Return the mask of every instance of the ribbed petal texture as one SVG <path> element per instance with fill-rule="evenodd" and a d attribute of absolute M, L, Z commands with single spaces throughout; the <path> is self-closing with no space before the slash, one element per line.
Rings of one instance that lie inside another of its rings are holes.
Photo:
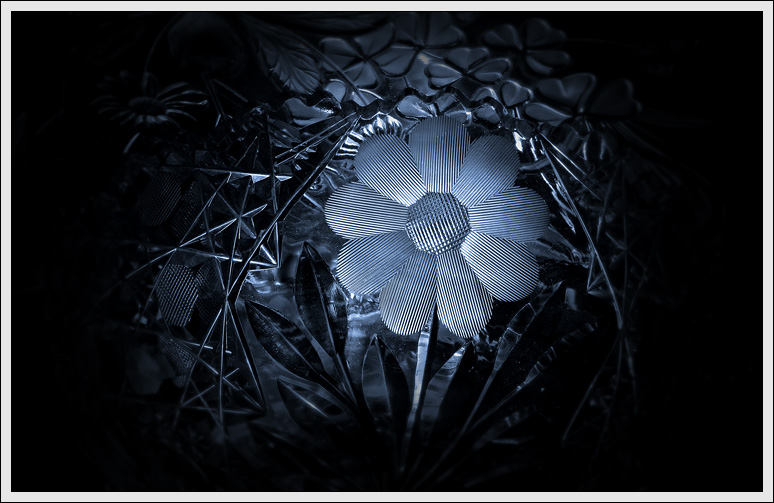
<path fill-rule="evenodd" d="M 446 193 L 450 192 L 458 177 L 464 157 L 469 147 L 470 141 L 469 135 L 464 125 L 453 119 L 446 117 L 440 117 L 423 120 L 411 132 L 408 142 L 417 164 L 419 172 L 429 192 L 435 192 Z"/>
<path fill-rule="evenodd" d="M 476 231 L 519 242 L 533 241 L 539 238 L 548 226 L 549 216 L 548 208 L 543 198 L 530 189 L 523 187 L 513 187 L 493 196 L 489 199 L 468 209 L 471 228 Z"/>
<path fill-rule="evenodd" d="M 519 170 L 520 162 L 518 151 L 509 139 L 497 136 L 485 136 L 475 141 L 471 146 L 462 164 L 460 175 L 452 192 L 463 205 L 470 207 L 488 199 L 495 194 L 513 186 Z"/>
<path fill-rule="evenodd" d="M 417 168 L 416 162 L 406 142 L 396 136 L 379 134 L 366 138 L 360 146 L 354 161 L 358 179 L 383 195 L 406 206 L 410 206 L 427 192 L 424 184 Z"/>
<path fill-rule="evenodd" d="M 415 245 L 404 230 L 389 233 L 366 237 L 353 240 L 346 243 L 341 250 L 338 259 L 338 276 L 342 283 L 349 291 L 364 294 L 373 294 L 382 289 L 392 277 L 396 275 L 415 250 Z"/>
<path fill-rule="evenodd" d="M 326 203 L 324 211 L 327 222 L 333 231 L 345 238 L 351 239 L 400 230 L 405 227 L 408 211 L 406 207 L 380 194 L 369 187 L 358 182 L 354 182 L 339 188 L 331 195 Z"/>
<path fill-rule="evenodd" d="M 491 319 L 493 298 L 505 301 L 517 301 L 532 294 L 539 280 L 539 268 L 533 253 L 521 242 L 538 240 L 548 225 L 550 215 L 545 200 L 531 189 L 514 186 L 520 167 L 519 153 L 510 139 L 494 135 L 482 137 L 471 144 L 469 134 L 463 125 L 446 116 L 421 121 L 410 133 L 408 144 L 395 135 L 378 134 L 364 139 L 355 158 L 355 168 L 359 182 L 348 184 L 332 194 L 325 206 L 326 220 L 334 232 L 350 240 L 342 248 L 338 258 L 337 277 L 349 291 L 362 294 L 379 294 L 381 315 L 387 327 L 399 334 L 415 334 L 425 327 L 436 305 L 440 321 L 451 331 L 461 337 L 470 338 L 478 334 Z"/>
<path fill-rule="evenodd" d="M 483 234 L 474 231 L 469 234 L 462 245 L 460 251 L 478 278 L 492 296 L 503 301 L 516 301 L 526 297 L 532 293 L 538 281 L 538 265 L 533 254 L 525 245 Z"/>
<path fill-rule="evenodd" d="M 492 311 L 492 298 L 477 277 L 458 249 L 438 256 L 438 311 L 440 319 L 446 327 L 461 337 L 470 338 L 474 336 L 485 327 L 491 317 Z"/>
<path fill-rule="evenodd" d="M 388 328 L 397 333 L 406 335 L 419 332 L 427 322 L 432 312 L 436 299 L 436 276 L 437 256 L 415 249 L 403 269 L 380 292 L 380 306 L 382 318 Z"/>

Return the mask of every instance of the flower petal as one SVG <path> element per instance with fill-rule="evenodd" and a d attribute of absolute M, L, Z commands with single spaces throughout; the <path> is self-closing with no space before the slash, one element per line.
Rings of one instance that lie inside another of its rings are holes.
<path fill-rule="evenodd" d="M 431 103 L 427 103 L 415 95 L 408 95 L 401 100 L 397 106 L 397 111 L 401 116 L 419 120 L 435 117 L 435 105 Z M 416 158 L 417 153 L 413 152 Z M 421 167 L 419 172 L 422 173 Z"/>
<path fill-rule="evenodd" d="M 383 288 L 391 278 L 397 274 L 416 248 L 413 242 L 404 230 L 360 238 L 347 242 L 342 248 L 338 256 L 337 269 L 338 276 L 343 285 L 351 292 L 356 292 L 362 294 L 374 294 Z"/>
<path fill-rule="evenodd" d="M 516 301 L 524 298 L 532 293 L 538 281 L 538 264 L 532 252 L 524 245 L 473 231 L 468 235 L 459 250 L 478 278 L 492 296 L 503 301 Z"/>
<path fill-rule="evenodd" d="M 372 58 L 379 66 L 383 73 L 389 76 L 402 76 L 409 70 L 413 61 L 418 51 L 413 47 L 394 46 L 384 52 Z"/>
<path fill-rule="evenodd" d="M 525 33 L 525 42 L 528 47 L 542 47 L 550 45 L 562 43 L 566 40 L 566 36 L 564 32 L 552 27 L 546 20 L 539 18 L 532 18 L 523 24 L 523 30 Z"/>
<path fill-rule="evenodd" d="M 370 57 L 381 52 L 389 46 L 393 38 L 394 32 L 394 27 L 390 24 L 384 24 L 382 27 L 366 34 L 355 37 L 354 41 L 360 48 L 363 55 L 367 57 Z"/>
<path fill-rule="evenodd" d="M 490 294 L 485 288 L 459 250 L 457 249 L 438 256 L 438 311 L 440 319 L 446 327 L 459 336 L 469 338 L 474 336 L 485 327 L 491 317 L 492 311 L 492 298 Z"/>
<path fill-rule="evenodd" d="M 546 122 L 552 125 L 557 126 L 563 121 L 571 117 L 569 114 L 542 103 L 529 103 L 525 108 L 525 114 L 529 117 L 540 122 Z"/>
<path fill-rule="evenodd" d="M 569 54 L 563 51 L 555 50 L 538 50 L 527 52 L 526 57 L 527 65 L 535 72 L 541 75 L 549 75 L 568 66 L 572 62 Z"/>
<path fill-rule="evenodd" d="M 486 104 L 473 110 L 473 115 L 477 120 L 495 125 L 500 122 L 500 117 L 496 110 L 491 104 Z"/>
<path fill-rule="evenodd" d="M 428 56 L 427 52 L 421 52 L 413 61 L 409 70 L 404 77 L 406 82 L 409 87 L 417 91 L 423 96 L 430 97 L 438 94 L 439 88 L 433 86 L 432 79 L 428 79 L 429 73 L 429 68 L 437 58 Z M 437 102 L 432 104 L 437 107 Z"/>
<path fill-rule="evenodd" d="M 519 50 L 523 48 L 520 38 L 516 29 L 513 25 L 501 25 L 485 33 L 482 39 L 484 43 L 493 47 L 504 48 L 515 48 Z"/>
<path fill-rule="evenodd" d="M 471 99 L 473 101 L 482 101 L 486 99 L 490 99 L 499 100 L 496 91 L 491 87 L 479 87 L 473 95 Z"/>
<path fill-rule="evenodd" d="M 357 175 L 361 181 L 383 195 L 408 207 L 425 195 L 426 191 L 415 161 L 406 142 L 394 135 L 375 135 L 366 138 L 360 147 L 354 161 Z"/>
<path fill-rule="evenodd" d="M 415 250 L 399 273 L 383 288 L 380 294 L 380 302 L 381 316 L 386 326 L 396 333 L 406 335 L 418 332 L 426 325 L 436 301 L 436 277 L 437 255 Z"/>
<path fill-rule="evenodd" d="M 479 138 L 472 144 L 462 164 L 460 175 L 452 192 L 463 205 L 470 207 L 485 200 L 507 188 L 513 186 L 520 166 L 519 154 L 511 140 L 498 136 L 490 135 Z"/>
<path fill-rule="evenodd" d="M 521 85 L 514 81 L 509 80 L 503 84 L 500 91 L 502 98 L 502 102 L 507 108 L 524 102 L 532 98 L 532 93 L 530 89 Z"/>
<path fill-rule="evenodd" d="M 405 12 L 397 15 L 393 21 L 396 27 L 396 38 L 400 41 L 409 43 L 413 46 L 423 47 L 424 45 L 420 31 L 423 24 L 420 19 L 419 14 L 415 12 Z"/>
<path fill-rule="evenodd" d="M 462 74 L 456 69 L 446 64 L 440 63 L 433 63 L 428 66 L 426 70 L 426 75 L 430 77 L 430 82 L 433 87 L 440 88 L 455 82 L 462 78 Z"/>
<path fill-rule="evenodd" d="M 342 81 L 334 79 L 331 79 L 325 87 L 325 91 L 329 93 L 340 103 L 343 101 L 349 91 L 348 86 Z"/>
<path fill-rule="evenodd" d="M 600 88 L 589 109 L 589 113 L 597 116 L 618 117 L 623 117 L 637 114 L 640 108 L 640 104 L 633 98 L 633 86 L 630 80 L 618 78 L 610 81 Z"/>
<path fill-rule="evenodd" d="M 326 55 L 328 59 L 340 69 L 344 68 L 352 62 L 360 57 L 356 49 L 348 42 L 340 38 L 325 38 L 320 43 L 322 50 Z M 323 61 L 324 67 L 329 70 L 336 70 L 336 68 L 330 66 L 327 62 Z"/>
<path fill-rule="evenodd" d="M 405 227 L 408 211 L 406 207 L 378 193 L 369 187 L 358 182 L 354 182 L 338 188 L 329 198 L 325 205 L 324 211 L 326 220 L 328 224 L 334 232 L 345 238 L 352 239 L 401 230 Z"/>
<path fill-rule="evenodd" d="M 174 109 L 175 108 L 170 108 L 165 110 L 166 115 L 178 115 L 189 119 L 190 120 L 196 121 L 196 118 L 192 115 L 182 110 Z"/>
<path fill-rule="evenodd" d="M 541 196 L 532 190 L 524 187 L 512 187 L 474 206 L 467 209 L 472 230 L 518 242 L 538 240 L 548 226 L 549 216 L 547 205 Z"/>
<path fill-rule="evenodd" d="M 494 83 L 501 79 L 503 75 L 510 67 L 510 61 L 505 58 L 497 58 L 485 62 L 479 65 L 472 70 L 473 76 L 480 81 L 486 83 Z"/>
<path fill-rule="evenodd" d="M 489 51 L 484 48 L 457 48 L 452 50 L 447 54 L 446 59 L 456 67 L 464 71 L 468 70 L 472 67 L 484 60 L 489 53 Z"/>
<path fill-rule="evenodd" d="M 455 24 L 449 12 L 432 12 L 427 14 L 427 29 L 424 42 L 425 47 L 431 48 L 446 47 L 450 47 L 458 44 L 464 40 L 464 34 Z"/>
<path fill-rule="evenodd" d="M 375 71 L 369 63 L 365 61 L 361 61 L 354 64 L 343 72 L 360 88 L 367 88 L 374 87 L 378 82 L 378 78 Z"/>
<path fill-rule="evenodd" d="M 463 159 L 469 147 L 470 141 L 469 135 L 465 127 L 457 121 L 447 117 L 438 117 L 421 121 L 411 132 L 408 143 L 417 162 L 418 169 L 428 191 L 446 193 L 450 192 L 459 174 Z"/>
<path fill-rule="evenodd" d="M 536 84 L 538 91 L 544 96 L 557 103 L 573 108 L 582 106 L 596 85 L 596 76 L 589 73 L 578 73 L 559 79 L 543 79 Z"/>

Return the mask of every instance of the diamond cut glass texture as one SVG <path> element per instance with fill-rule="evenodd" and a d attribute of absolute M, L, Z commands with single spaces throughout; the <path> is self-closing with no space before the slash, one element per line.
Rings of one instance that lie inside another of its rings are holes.
<path fill-rule="evenodd" d="M 335 233 L 351 240 L 339 251 L 338 276 L 347 289 L 357 294 L 379 294 L 382 321 L 394 332 L 407 335 L 421 331 L 437 306 L 441 322 L 459 337 L 474 337 L 491 320 L 493 299 L 513 301 L 530 296 L 538 281 L 538 265 L 532 253 L 520 242 L 537 240 L 548 225 L 548 209 L 541 197 L 529 188 L 514 186 L 519 172 L 519 154 L 509 139 L 492 135 L 482 137 L 471 144 L 469 133 L 463 125 L 447 117 L 437 117 L 421 121 L 410 134 L 407 142 L 395 135 L 379 134 L 365 139 L 355 158 L 355 169 L 360 181 L 345 185 L 332 194 L 325 206 L 326 220 Z"/>

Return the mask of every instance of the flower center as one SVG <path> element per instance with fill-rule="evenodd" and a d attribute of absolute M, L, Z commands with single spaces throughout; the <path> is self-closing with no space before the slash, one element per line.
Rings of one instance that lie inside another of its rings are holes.
<path fill-rule="evenodd" d="M 470 229 L 467 209 L 461 205 L 453 195 L 444 193 L 429 193 L 409 207 L 406 228 L 408 234 L 420 250 L 436 254 L 442 254 L 460 246 Z"/>
<path fill-rule="evenodd" d="M 144 96 L 140 96 L 131 99 L 128 103 L 129 107 L 136 113 L 143 115 L 151 115 L 156 116 L 164 114 L 166 109 L 163 103 L 156 98 Z"/>

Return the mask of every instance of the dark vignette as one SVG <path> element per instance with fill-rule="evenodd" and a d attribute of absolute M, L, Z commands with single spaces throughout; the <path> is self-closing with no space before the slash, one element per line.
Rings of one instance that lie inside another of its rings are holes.
<path fill-rule="evenodd" d="M 646 305 L 638 363 L 642 386 L 640 414 L 628 420 L 630 429 L 607 437 L 593 466 L 570 453 L 551 473 L 527 471 L 522 480 L 498 479 L 477 490 L 758 491 L 762 489 L 760 305 L 757 297 L 761 218 L 759 167 L 761 163 L 762 17 L 761 13 L 547 13 L 544 17 L 577 41 L 567 46 L 577 70 L 633 80 L 638 99 L 688 119 L 652 128 L 674 159 L 692 167 L 701 177 L 685 188 L 685 212 L 676 213 L 668 231 L 673 244 L 663 255 L 672 287 L 682 300 L 672 311 Z M 175 453 L 163 452 L 148 439 L 136 438 L 123 417 L 98 407 L 102 394 L 120 385 L 105 349 L 80 322 L 99 294 L 100 278 L 96 263 L 104 263 L 94 233 L 93 201 L 110 186 L 123 143 L 95 122 L 88 104 L 93 98 L 93 85 L 106 74 L 141 65 L 149 40 L 138 40 L 98 66 L 84 62 L 82 49 L 100 47 L 95 27 L 99 20 L 122 13 L 17 13 L 12 14 L 12 44 L 13 188 L 12 301 L 14 321 L 11 337 L 13 352 L 13 490 L 209 490 L 223 486 L 214 474 L 211 479 L 182 469 Z M 473 33 L 490 23 L 502 24 L 511 13 L 487 13 L 467 28 Z M 169 485 L 147 487 L 142 475 L 148 469 L 164 471 Z M 706 210 L 697 214 L 694 203 L 705 196 Z M 253 489 L 273 488 L 258 476 Z M 653 72 L 656 67 L 670 68 L 669 73 Z"/>

